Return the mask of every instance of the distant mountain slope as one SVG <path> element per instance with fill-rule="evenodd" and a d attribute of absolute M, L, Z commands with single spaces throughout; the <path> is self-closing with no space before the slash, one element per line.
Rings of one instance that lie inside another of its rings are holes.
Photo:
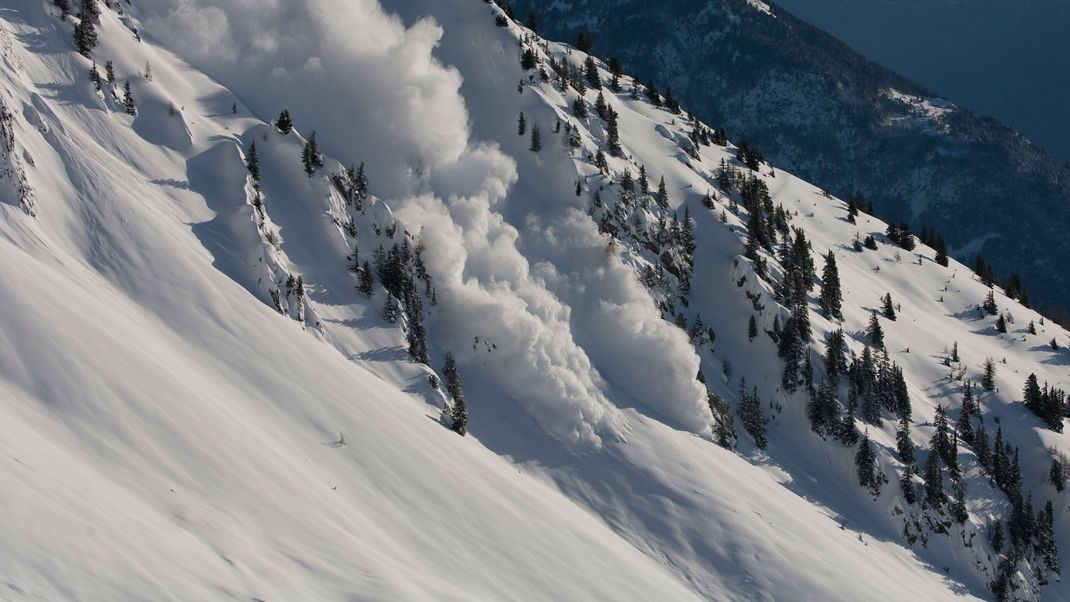
<path fill-rule="evenodd" d="M 937 227 L 963 261 L 980 251 L 1003 276 L 1019 271 L 1034 302 L 1049 310 L 1066 305 L 1070 294 L 1070 270 L 1064 260 L 1070 250 L 1070 168 L 1003 125 L 960 108 L 923 119 L 902 119 L 917 112 L 914 97 L 925 98 L 935 94 L 860 56 L 838 40 L 778 9 L 759 10 L 746 0 L 705 2 L 629 0 L 602 1 L 564 0 L 548 4 L 523 0 L 511 3 L 521 19 L 532 5 L 539 11 L 541 29 L 546 35 L 573 40 L 581 29 L 594 34 L 596 55 L 620 57 L 629 73 L 667 85 L 700 117 L 758 145 L 770 159 L 843 197 L 859 190 L 876 203 L 878 214 L 893 221 L 909 220 L 914 227 Z M 907 97 L 888 97 L 886 90 L 897 90 Z"/>
<path fill-rule="evenodd" d="M 777 4 L 805 20 L 827 30 L 867 56 L 938 89 L 983 114 L 994 116 L 1020 131 L 1064 161 L 1070 161 L 1070 113 L 1065 110 L 1070 98 L 1070 39 L 1064 34 L 1070 26 L 1070 5 L 1046 0 L 942 0 L 780 0 Z"/>

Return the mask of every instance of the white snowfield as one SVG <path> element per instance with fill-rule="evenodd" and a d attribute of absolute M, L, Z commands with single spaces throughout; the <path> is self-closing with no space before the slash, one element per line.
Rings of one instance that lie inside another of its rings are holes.
<path fill-rule="evenodd" d="M 889 482 L 876 500 L 856 482 L 853 450 L 811 433 L 804 395 L 780 392 L 781 363 L 768 336 L 748 341 L 749 291 L 763 291 L 741 258 L 745 219 L 731 214 L 714 178 L 722 158 L 734 161 L 734 148 L 704 147 L 696 160 L 679 149 L 691 126 L 680 116 L 607 90 L 628 159 L 609 159 L 614 177 L 643 163 L 654 184 L 664 175 L 672 206 L 691 210 L 699 235 L 688 320 L 700 313 L 717 341 L 696 349 L 660 312 L 634 270 L 652 260 L 634 245 L 610 243 L 586 213 L 595 190 L 612 203 L 619 189 L 587 160 L 604 141 L 604 121 L 570 117 L 574 96 L 520 70 L 520 26 L 495 27 L 496 8 L 480 0 L 315 0 L 299 3 L 190 0 L 103 4 L 93 61 L 77 55 L 71 38 L 76 16 L 62 20 L 53 0 L 6 0 L 0 10 L 0 102 L 11 115 L 14 147 L 0 146 L 0 562 L 0 598 L 17 600 L 919 600 L 986 598 L 997 559 L 985 542 L 987 526 L 1008 513 L 1008 500 L 985 480 L 967 446 L 960 447 L 971 519 L 911 546 L 902 533 L 906 507 L 898 488 L 894 421 L 867 428 Z M 987 428 L 1020 446 L 1024 483 L 1038 508 L 1053 500 L 1060 548 L 1070 550 L 1064 494 L 1045 484 L 1051 449 L 1070 448 L 1017 401 L 1027 374 L 1066 388 L 1068 335 L 996 290 L 997 302 L 1015 318 L 1005 336 L 975 310 L 988 291 L 963 265 L 937 266 L 930 249 L 853 252 L 850 241 L 887 226 L 862 214 L 857 226 L 846 223 L 843 203 L 783 171 L 761 175 L 811 241 L 815 255 L 835 250 L 843 283 L 845 328 L 857 353 L 869 314 L 887 291 L 901 306 L 899 321 L 883 323 L 891 358 L 904 368 L 913 403 L 914 443 L 927 446 L 936 405 L 957 409 L 962 391 L 939 360 L 955 340 L 974 382 L 986 357 L 998 361 L 998 392 L 980 396 Z M 441 367 L 446 351 L 457 355 L 471 417 L 467 438 L 446 429 L 428 368 L 408 359 L 403 330 L 381 318 L 385 291 L 362 297 L 347 264 L 355 240 L 362 260 L 406 238 L 420 241 L 438 302 L 425 302 L 433 366 Z M 700 367 L 712 389 L 736 405 L 741 377 L 759 389 L 769 421 L 769 449 L 759 452 L 740 427 L 738 452 L 715 445 Z M 329 182 L 345 164 L 365 162 L 373 193 L 358 211 Z M 265 215 L 259 223 L 244 153 L 256 142 Z M 301 149 L 313 131 L 328 160 L 312 178 L 302 172 Z M 1070 599 L 1070 591 L 1052 574 L 1044 587 L 1013 592 L 1020 599 Z M 302 276 L 307 297 L 285 296 L 279 314 L 270 295 L 292 274 Z M 96 92 L 87 74 L 111 60 L 118 84 Z M 519 112 L 543 135 L 538 154 L 516 130 Z M 813 312 L 815 354 L 834 325 Z M 569 149 L 557 120 L 578 125 L 582 148 Z M 767 289 L 759 325 L 770 330 L 778 308 Z M 285 136 L 270 124 L 285 107 L 297 129 Z M 551 43 L 548 52 L 581 63 L 585 54 Z M 121 98 L 129 80 L 138 115 L 126 115 Z M 701 206 L 707 189 L 717 195 L 717 210 Z"/>

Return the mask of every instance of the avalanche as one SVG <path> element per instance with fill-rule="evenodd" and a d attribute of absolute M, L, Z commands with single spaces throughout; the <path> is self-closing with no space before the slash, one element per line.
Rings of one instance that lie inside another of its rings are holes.
<path fill-rule="evenodd" d="M 731 145 L 691 144 L 695 123 L 651 102 L 626 75 L 613 93 L 608 64 L 593 63 L 602 91 L 586 87 L 587 118 L 573 115 L 579 93 L 551 68 L 583 69 L 586 54 L 542 39 L 478 0 L 321 0 L 253 6 L 236 0 L 100 4 L 99 44 L 86 59 L 73 49 L 79 1 L 66 19 L 50 0 L 18 0 L 0 11 L 0 99 L 6 108 L 0 158 L 0 274 L 0 447 L 4 451 L 0 572 L 13 599 L 773 599 L 891 599 L 989 598 L 1001 557 L 987 540 L 992 525 L 1009 517 L 1011 503 L 989 480 L 968 445 L 958 447 L 968 517 L 963 524 L 902 499 L 895 419 L 857 424 L 875 445 L 878 495 L 858 486 L 853 449 L 811 431 L 805 390 L 786 393 L 772 333 L 790 314 L 775 298 L 782 258 L 763 251 L 765 280 L 744 255 L 748 215 L 718 182 L 723 164 L 756 177 L 809 241 L 819 270 L 827 251 L 836 255 L 843 292 L 842 325 L 817 312 L 818 286 L 809 296 L 815 371 L 824 376 L 821 341 L 842 326 L 852 352 L 861 356 L 869 318 L 890 291 L 899 319 L 882 323 L 889 358 L 902 368 L 912 404 L 911 438 L 924 458 L 938 406 L 958 418 L 963 377 L 978 382 L 985 359 L 996 361 L 995 390 L 979 393 L 984 426 L 1019 447 L 1023 486 L 1037 510 L 1053 500 L 1057 543 L 1067 542 L 1064 495 L 1047 484 L 1048 466 L 1065 441 L 1020 404 L 1018 392 L 1030 373 L 1055 387 L 1065 380 L 1067 334 L 997 289 L 994 298 L 1010 325 L 999 335 L 995 317 L 977 312 L 989 289 L 961 263 L 939 266 L 930 248 L 900 249 L 884 237 L 887 225 L 864 214 L 849 224 L 844 203 L 766 163 L 749 173 Z M 761 401 L 769 444 L 757 447 L 737 414 L 735 450 L 717 445 L 718 432 L 741 407 L 743 382 Z M 1038 571 L 1032 555 L 1013 567 L 1013 598 L 1069 597 L 1056 572 Z M 436 372 L 449 352 L 457 357 L 471 419 L 464 438 L 449 430 L 452 400 Z M 694 235 L 692 250 L 651 238 L 687 212 Z M 619 129 L 620 153 L 609 148 L 609 123 L 594 108 L 600 92 Z M 637 179 L 642 165 L 652 194 L 623 195 L 624 172 Z M 878 251 L 855 252 L 855 234 L 879 238 Z M 280 131 L 274 120 L 284 108 L 293 116 L 294 131 Z M 426 325 L 429 365 L 414 350 Z M 962 357 L 952 368 L 941 361 L 954 342 Z M 357 164 L 369 174 L 368 194 L 356 187 Z M 538 68 L 521 68 L 522 49 L 533 51 Z M 127 114 L 122 91 L 128 81 L 136 110 Z M 653 199 L 663 177 L 666 207 Z M 255 144 L 258 178 L 248 169 Z M 309 160 L 312 139 L 324 153 Z"/>

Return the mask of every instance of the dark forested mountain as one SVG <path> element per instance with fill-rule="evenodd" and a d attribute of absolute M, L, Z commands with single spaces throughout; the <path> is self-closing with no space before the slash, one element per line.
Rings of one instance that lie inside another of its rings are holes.
<path fill-rule="evenodd" d="M 743 0 L 720 0 L 699 4 L 683 0 L 560 1 L 548 4 L 523 0 L 513 5 L 518 16 L 535 7 L 543 34 L 574 40 L 581 31 L 590 33 L 595 55 L 620 58 L 626 71 L 671 89 L 677 98 L 703 119 L 726 127 L 732 139 L 746 139 L 760 148 L 766 157 L 841 196 L 861 191 L 885 220 L 909 222 L 915 229 L 934 228 L 943 235 L 955 256 L 970 261 L 981 252 L 1001 278 L 1020 272 L 1032 303 L 1051 311 L 1063 306 L 1070 291 L 1070 270 L 1062 259 L 1070 255 L 1070 242 L 1064 234 L 1070 225 L 1070 171 L 1065 164 L 1003 124 L 980 116 L 861 56 L 842 42 L 773 5 Z"/>

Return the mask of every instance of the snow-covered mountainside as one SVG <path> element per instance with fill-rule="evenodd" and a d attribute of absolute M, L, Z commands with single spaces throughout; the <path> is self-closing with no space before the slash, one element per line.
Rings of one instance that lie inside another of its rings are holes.
<path fill-rule="evenodd" d="M 277 4 L 151 0 L 94 4 L 20 0 L 0 9 L 0 255 L 0 420 L 1 425 L 0 572 L 9 599 L 636 599 L 1065 599 L 1057 553 L 1070 540 L 1064 484 L 1068 334 L 943 255 L 778 168 L 612 68 L 571 47 L 543 40 L 484 0 L 327 0 Z M 941 105 L 920 103 L 909 118 L 922 119 Z"/>
<path fill-rule="evenodd" d="M 935 228 L 944 235 L 955 256 L 972 266 L 977 253 L 993 264 L 1002 281 L 1019 273 L 1034 304 L 1070 323 L 1070 272 L 1065 261 L 1070 249 L 1070 167 L 1007 126 L 972 112 L 978 108 L 953 95 L 955 107 L 940 117 L 938 128 L 927 122 L 897 119 L 912 109 L 901 97 L 924 100 L 952 92 L 942 87 L 936 93 L 867 59 L 834 37 L 802 21 L 772 2 L 770 11 L 745 0 L 719 0 L 697 3 L 690 0 L 513 0 L 512 5 L 523 20 L 529 8 L 536 8 L 543 35 L 574 41 L 580 31 L 593 35 L 595 55 L 619 58 L 627 70 L 674 92 L 695 114 L 712 125 L 726 128 L 731 137 L 756 143 L 772 162 L 844 198 L 859 191 L 875 203 L 877 214 L 889 221 L 910 223 L 914 229 Z M 1052 74 L 1035 94 L 1061 100 L 1057 91 L 1067 55 L 1051 49 L 1049 62 L 1038 55 L 1029 60 Z M 1010 86 L 975 53 L 967 60 L 977 68 L 972 79 L 986 87 Z M 950 9 L 949 23 L 962 36 L 971 30 L 973 2 L 964 1 Z M 873 16 L 878 27 L 903 41 L 906 29 L 925 28 L 931 19 L 905 23 Z M 845 14 L 865 10 L 872 2 L 854 0 Z M 1060 37 L 1062 16 L 1048 20 Z M 1052 13 L 1065 10 L 1058 3 L 1044 2 Z M 1001 10 L 1014 11 L 1015 2 L 1000 2 Z M 997 30 L 1014 26 L 997 20 Z M 1028 37 L 1035 28 L 1021 27 Z M 933 12 L 937 2 L 925 2 Z M 921 59 L 935 64 L 928 53 Z"/>

